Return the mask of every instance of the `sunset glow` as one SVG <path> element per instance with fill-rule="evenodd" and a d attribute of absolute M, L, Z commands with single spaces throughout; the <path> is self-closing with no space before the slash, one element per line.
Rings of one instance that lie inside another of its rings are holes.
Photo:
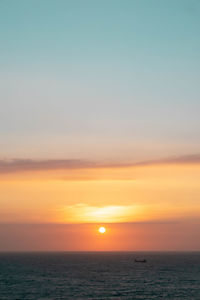
<path fill-rule="evenodd" d="M 200 33 L 200 1 L 181 0 L 161 1 L 142 1 L 134 0 L 120 1 L 108 0 L 94 1 L 90 0 L 80 1 L 19 0 L 15 1 L 0 1 L 0 103 L 0 251 L 20 249 L 77 251 L 161 250 L 200 250 L 200 240 L 197 235 L 200 230 L 200 89 Z M 101 239 L 99 227 L 108 229 Z"/>

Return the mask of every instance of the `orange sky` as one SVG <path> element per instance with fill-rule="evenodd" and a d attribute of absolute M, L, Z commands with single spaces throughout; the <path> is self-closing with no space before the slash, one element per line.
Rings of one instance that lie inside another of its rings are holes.
<path fill-rule="evenodd" d="M 188 238 L 195 248 L 196 238 L 194 234 L 199 228 L 199 222 L 195 223 L 200 216 L 200 186 L 199 182 L 200 174 L 200 163 L 154 163 L 145 165 L 119 167 L 100 167 L 67 169 L 31 170 L 18 170 L 14 172 L 1 173 L 0 191 L 1 197 L 0 203 L 1 207 L 0 214 L 1 224 L 52 224 L 55 233 L 47 244 L 56 242 L 62 250 L 111 250 L 124 249 L 128 250 L 141 249 L 163 249 L 174 248 L 189 249 Z M 103 243 L 96 230 L 96 226 L 109 223 L 108 230 L 103 238 Z M 38 234 L 38 238 L 43 243 L 41 236 L 44 229 L 31 230 L 30 235 Z M 173 237 L 180 226 L 183 230 L 179 239 L 173 242 Z M 74 238 L 72 232 L 67 229 L 65 234 L 64 224 L 73 224 Z M 67 239 L 74 241 L 70 247 L 68 243 L 57 242 L 59 238 Z M 187 220 L 193 220 L 192 224 L 187 225 Z M 48 238 L 51 230 L 46 229 Z M 83 236 L 86 236 L 86 241 L 82 243 Z M 88 224 L 88 233 L 84 224 Z M 44 248 L 45 244 L 40 246 L 37 244 L 39 248 Z M 171 247 L 168 243 L 171 236 Z M 153 237 L 151 241 L 146 236 Z M 127 222 L 133 225 L 126 226 Z M 58 223 L 62 227 L 56 227 Z M 192 231 L 187 231 L 192 227 Z M 158 242 L 156 236 L 160 238 Z M 133 242 L 132 238 L 137 239 Z"/>

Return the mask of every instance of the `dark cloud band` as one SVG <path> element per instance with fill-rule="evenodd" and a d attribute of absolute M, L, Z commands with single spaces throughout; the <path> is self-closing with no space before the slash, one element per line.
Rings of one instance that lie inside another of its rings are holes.
<path fill-rule="evenodd" d="M 59 160 L 61 159 L 53 160 L 44 160 L 22 159 L 4 160 L 0 160 L 0 174 L 4 174 L 8 173 L 28 171 L 34 171 L 57 170 L 62 170 L 83 169 L 104 168 L 127 167 L 142 166 L 160 164 L 200 164 L 200 154 L 196 154 L 192 155 L 172 157 L 158 160 L 151 160 L 139 162 L 117 162 L 119 163 L 111 162 L 102 162 L 102 163 L 83 160 L 73 159 Z"/>

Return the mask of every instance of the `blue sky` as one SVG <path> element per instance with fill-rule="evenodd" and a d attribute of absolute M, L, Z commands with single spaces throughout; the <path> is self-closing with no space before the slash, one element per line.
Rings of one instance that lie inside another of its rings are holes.
<path fill-rule="evenodd" d="M 157 1 L 60 1 L 5 1 L 0 2 L 0 115 L 1 157 L 42 157 L 47 156 L 57 158 L 79 157 L 134 159 L 198 153 L 200 148 L 199 136 L 200 132 L 200 120 L 199 116 L 200 106 L 199 95 L 200 59 L 200 2 L 191 0 Z"/>

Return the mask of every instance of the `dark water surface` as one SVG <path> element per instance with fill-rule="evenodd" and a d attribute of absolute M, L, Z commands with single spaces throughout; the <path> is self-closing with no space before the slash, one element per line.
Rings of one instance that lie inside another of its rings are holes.
<path fill-rule="evenodd" d="M 13 299 L 24 300 L 34 299 L 38 300 L 75 299 L 143 299 L 148 300 L 153 299 L 194 300 L 200 300 L 200 253 L 130 253 L 127 252 L 123 253 L 0 253 L 0 300 Z M 146 258 L 148 263 L 135 263 L 134 258 Z"/>

